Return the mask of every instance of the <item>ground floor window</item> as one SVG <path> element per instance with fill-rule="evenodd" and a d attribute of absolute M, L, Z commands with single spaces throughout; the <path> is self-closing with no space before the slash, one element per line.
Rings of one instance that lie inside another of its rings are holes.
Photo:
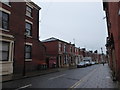
<path fill-rule="evenodd" d="M 25 59 L 32 59 L 32 46 L 30 45 L 25 45 Z"/>
<path fill-rule="evenodd" d="M 64 58 L 64 64 L 65 64 L 69 63 L 67 61 L 67 55 L 65 55 Z"/>
<path fill-rule="evenodd" d="M 9 42 L 1 41 L 0 42 L 0 55 L 3 55 L 1 56 L 0 57 L 0 61 L 8 61 L 9 55 L 9 47 L 10 43 Z"/>

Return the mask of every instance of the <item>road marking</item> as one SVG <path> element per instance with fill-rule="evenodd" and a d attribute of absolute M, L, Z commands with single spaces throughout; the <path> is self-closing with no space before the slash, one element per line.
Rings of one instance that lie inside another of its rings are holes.
<path fill-rule="evenodd" d="M 67 74 L 63 74 L 58 76 L 50 78 L 48 79 L 51 80 L 61 77 L 66 75 Z"/>
<path fill-rule="evenodd" d="M 99 68 L 101 67 L 99 67 L 97 68 L 92 71 L 87 75 L 85 76 L 73 85 L 69 88 L 77 88 L 81 83 L 82 82 L 86 80 L 90 75 L 91 77 L 91 74 L 97 70 Z"/>
<path fill-rule="evenodd" d="M 77 82 L 72 86 L 69 88 L 73 88 L 81 82 L 83 80 L 80 80 Z"/>
<path fill-rule="evenodd" d="M 106 76 L 107 79 L 110 79 L 110 76 Z"/>
<path fill-rule="evenodd" d="M 28 85 L 23 86 L 17 89 L 14 90 L 18 90 L 30 87 L 31 85 L 32 87 L 32 84 L 28 84 Z"/>

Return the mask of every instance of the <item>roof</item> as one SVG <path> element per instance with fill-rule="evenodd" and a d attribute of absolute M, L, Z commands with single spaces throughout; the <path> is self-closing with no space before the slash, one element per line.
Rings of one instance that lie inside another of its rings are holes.
<path fill-rule="evenodd" d="M 56 41 L 58 40 L 59 42 L 59 39 L 52 37 L 50 38 L 49 38 L 45 40 L 44 40 L 40 42 L 45 42 Z"/>
<path fill-rule="evenodd" d="M 36 9 L 40 10 L 42 8 L 40 7 L 32 1 L 30 0 L 24 0 L 27 2 L 31 3 Z"/>
<path fill-rule="evenodd" d="M 71 42 L 69 43 L 65 41 L 52 37 L 50 38 L 49 38 L 45 40 L 41 41 L 41 42 L 45 43 L 46 42 L 58 41 L 69 44 L 70 45 L 76 46 L 74 45 L 76 44 L 71 44 Z"/>

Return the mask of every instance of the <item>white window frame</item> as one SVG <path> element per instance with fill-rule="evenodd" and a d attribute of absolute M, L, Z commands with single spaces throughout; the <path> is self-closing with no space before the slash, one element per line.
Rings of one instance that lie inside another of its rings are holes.
<path fill-rule="evenodd" d="M 11 13 L 11 12 L 5 9 L 0 7 L 0 11 L 3 12 L 7 13 L 8 15 L 8 29 L 5 29 L 1 27 L 0 30 L 6 31 L 9 32 L 10 31 L 9 28 L 9 17 Z"/>
<path fill-rule="evenodd" d="M 26 5 L 26 17 L 27 16 L 31 18 L 32 18 L 32 13 L 33 9 L 32 11 L 33 7 L 32 9 L 29 5 Z M 27 10 L 27 8 L 30 8 L 31 10 L 31 12 Z M 31 14 L 30 15 L 28 14 L 27 13 L 27 12 Z"/>
<path fill-rule="evenodd" d="M 0 41 L 3 42 L 8 42 L 9 44 L 9 51 L 8 56 L 9 54 L 8 59 L 7 61 L 0 61 L 1 63 L 4 62 L 13 62 L 13 58 L 14 48 L 14 41 L 10 40 L 3 39 L 1 40 Z M 1 48 L 1 47 L 0 46 L 0 48 Z"/>
<path fill-rule="evenodd" d="M 5 42 L 3 41 L 8 42 L 9 42 L 9 56 L 8 61 L 0 61 L 0 68 L 1 66 L 0 71 L 0 75 L 6 75 L 14 73 L 13 72 L 13 64 L 14 50 L 14 41 L 12 39 L 15 38 L 11 35 L 0 33 L 0 38 L 1 36 L 0 41 L 3 42 L 1 41 Z M 7 39 L 1 37 L 3 36 L 9 38 L 11 39 Z M 1 47 L 0 46 L 0 48 L 1 48 Z"/>

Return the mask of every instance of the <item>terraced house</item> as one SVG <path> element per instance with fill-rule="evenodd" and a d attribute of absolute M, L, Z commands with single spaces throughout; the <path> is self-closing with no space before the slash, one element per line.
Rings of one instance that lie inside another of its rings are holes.
<path fill-rule="evenodd" d="M 38 65 L 45 62 L 45 48 L 43 44 L 39 41 L 39 11 L 41 8 L 34 3 L 33 2 L 29 2 L 25 0 L 24 2 L 0 2 L 0 41 L 0 46 L 2 46 L 2 48 L 0 48 L 0 54 L 2 54 L 2 57 L 0 57 L 0 64 L 2 67 L 0 71 L 0 75 L 10 75 L 14 76 L 16 75 L 21 76 L 25 76 L 27 72 L 31 72 L 37 70 Z"/>
<path fill-rule="evenodd" d="M 52 68 L 53 63 L 57 64 L 56 65 L 56 67 L 63 68 L 61 67 L 66 67 L 75 66 L 75 45 L 70 43 L 68 43 L 62 40 L 52 37 L 53 38 L 49 38 L 47 39 L 42 41 L 43 43 L 46 47 L 47 59 L 48 57 L 47 61 L 49 65 L 49 68 Z"/>

